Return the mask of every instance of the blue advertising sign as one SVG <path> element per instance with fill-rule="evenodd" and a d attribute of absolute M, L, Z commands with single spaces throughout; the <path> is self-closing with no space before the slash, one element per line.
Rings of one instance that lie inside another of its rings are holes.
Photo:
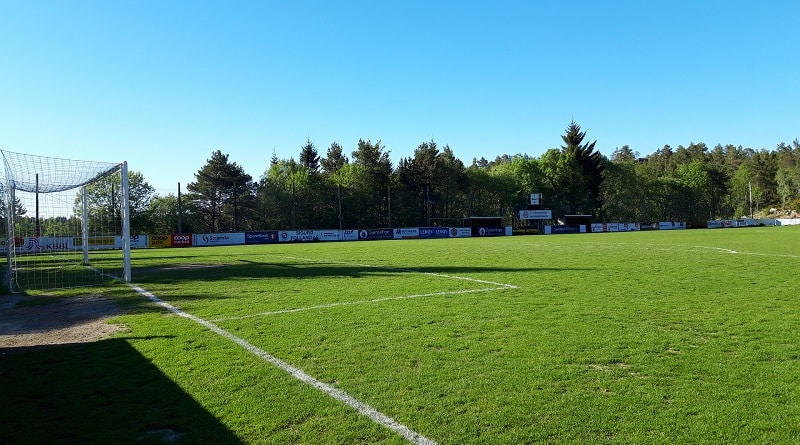
<path fill-rule="evenodd" d="M 505 236 L 505 227 L 481 227 L 478 232 L 479 236 Z"/>
<path fill-rule="evenodd" d="M 551 228 L 551 234 L 555 234 L 582 233 L 582 226 L 560 225 L 552 225 Z"/>
<path fill-rule="evenodd" d="M 419 228 L 419 238 L 446 238 L 450 237 L 450 228 L 435 227 L 433 228 Z"/>
<path fill-rule="evenodd" d="M 278 231 L 259 231 L 257 232 L 245 232 L 245 244 L 254 244 L 277 243 L 278 241 Z"/>
<path fill-rule="evenodd" d="M 393 230 L 391 229 L 365 229 L 359 231 L 359 240 L 383 240 L 394 239 Z"/>

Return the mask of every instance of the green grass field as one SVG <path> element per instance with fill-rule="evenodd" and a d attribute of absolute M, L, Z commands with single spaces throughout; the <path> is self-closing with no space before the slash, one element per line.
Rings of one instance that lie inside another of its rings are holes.
<path fill-rule="evenodd" d="M 799 443 L 800 439 L 800 313 L 797 289 L 800 260 L 800 227 L 763 228 L 432 240 L 386 241 L 139 250 L 133 252 L 134 283 L 193 319 L 162 308 L 122 284 L 102 290 L 131 313 L 113 320 L 129 328 L 109 341 L 22 351 L 1 351 L 0 443 L 261 443 L 402 444 L 410 440 L 270 362 L 277 360 L 387 416 L 424 440 L 441 444 L 598 443 Z"/>

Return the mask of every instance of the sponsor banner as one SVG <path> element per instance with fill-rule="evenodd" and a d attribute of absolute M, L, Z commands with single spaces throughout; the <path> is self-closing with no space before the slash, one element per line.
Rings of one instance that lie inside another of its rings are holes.
<path fill-rule="evenodd" d="M 25 238 L 15 239 L 15 243 L 21 240 L 21 244 L 15 246 L 15 251 L 30 252 L 48 252 L 74 250 L 73 239 L 72 237 L 27 237 Z"/>
<path fill-rule="evenodd" d="M 620 231 L 620 224 L 618 223 L 609 223 L 605 225 L 608 232 L 616 232 Z"/>
<path fill-rule="evenodd" d="M 237 232 L 235 233 L 219 233 L 197 234 L 194 236 L 193 245 L 198 246 L 231 245 L 238 245 L 245 244 L 245 234 L 242 232 Z"/>
<path fill-rule="evenodd" d="M 621 230 L 628 231 L 640 231 L 640 223 L 625 223 L 625 224 L 620 224 Z M 621 228 L 624 225 L 624 229 Z"/>
<path fill-rule="evenodd" d="M 315 234 L 313 230 L 294 230 L 290 231 L 279 231 L 279 242 L 311 242 L 319 240 L 315 238 Z"/>
<path fill-rule="evenodd" d="M 530 194 L 530 199 L 529 203 L 532 205 L 539 205 L 541 200 L 541 193 L 534 193 Z"/>
<path fill-rule="evenodd" d="M 279 231 L 259 231 L 257 232 L 246 232 L 244 235 L 244 244 L 258 244 L 275 243 L 279 242 Z"/>
<path fill-rule="evenodd" d="M 603 232 L 605 231 L 604 228 L 605 225 L 601 223 L 592 223 L 591 226 L 591 232 L 596 233 Z"/>
<path fill-rule="evenodd" d="M 586 225 L 573 226 L 575 225 L 555 225 L 553 226 L 545 226 L 545 234 L 558 234 L 581 233 L 586 233 Z"/>
<path fill-rule="evenodd" d="M 667 230 L 682 229 L 686 229 L 686 222 L 659 222 L 658 226 L 659 230 Z"/>
<path fill-rule="evenodd" d="M 480 227 L 478 230 L 478 236 L 505 236 L 505 227 Z"/>
<path fill-rule="evenodd" d="M 359 240 L 383 240 L 394 239 L 395 236 L 392 229 L 363 229 L 365 230 L 360 230 L 358 236 Z"/>
<path fill-rule="evenodd" d="M 394 239 L 399 239 L 420 238 L 420 228 L 398 228 L 394 230 L 394 236 L 393 234 Z"/>
<path fill-rule="evenodd" d="M 172 246 L 172 236 L 168 234 L 158 234 L 154 235 L 148 235 L 148 246 L 152 248 L 163 248 Z"/>
<path fill-rule="evenodd" d="M 193 234 L 183 233 L 185 234 L 171 234 L 171 247 L 189 247 L 193 245 Z"/>
<path fill-rule="evenodd" d="M 449 228 L 439 227 L 434 227 L 432 228 L 419 228 L 419 238 L 423 238 L 427 239 L 432 238 L 446 238 L 450 236 L 450 232 Z"/>
<path fill-rule="evenodd" d="M 327 241 L 339 241 L 339 230 L 293 230 L 291 231 L 279 231 L 279 242 L 304 242 Z"/>
<path fill-rule="evenodd" d="M 521 220 L 538 219 L 552 219 L 552 210 L 521 210 L 519 213 L 519 217 Z"/>
<path fill-rule="evenodd" d="M 342 230 L 341 233 L 341 240 L 346 241 L 357 241 L 359 238 L 359 231 L 357 230 Z"/>
<path fill-rule="evenodd" d="M 148 246 L 148 239 L 147 235 L 130 235 L 130 244 L 131 248 L 144 248 Z"/>
<path fill-rule="evenodd" d="M 460 238 L 467 237 L 471 237 L 471 228 L 467 227 L 465 228 L 451 228 L 450 231 L 450 237 Z"/>
<path fill-rule="evenodd" d="M 314 231 L 316 235 L 318 240 L 323 241 L 339 241 L 340 237 L 339 230 L 317 230 Z"/>

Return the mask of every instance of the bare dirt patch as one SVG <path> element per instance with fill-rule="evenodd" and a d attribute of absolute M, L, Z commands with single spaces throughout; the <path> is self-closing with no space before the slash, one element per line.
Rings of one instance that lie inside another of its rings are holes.
<path fill-rule="evenodd" d="M 106 338 L 116 332 L 123 330 L 124 326 L 106 323 L 108 319 L 123 313 L 112 301 L 98 296 L 87 296 L 64 298 L 55 298 L 51 301 L 47 301 L 47 297 L 30 297 L 18 295 L 0 296 L 0 348 L 7 348 L 91 342 Z"/>

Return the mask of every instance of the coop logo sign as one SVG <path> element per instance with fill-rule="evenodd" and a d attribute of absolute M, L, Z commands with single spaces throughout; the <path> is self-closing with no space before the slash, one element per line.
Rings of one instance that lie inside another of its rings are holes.
<path fill-rule="evenodd" d="M 148 243 L 149 247 L 156 248 L 160 248 L 171 247 L 171 235 L 165 234 L 161 235 L 148 235 Z"/>
<path fill-rule="evenodd" d="M 187 247 L 192 246 L 192 234 L 171 234 L 171 247 Z"/>

